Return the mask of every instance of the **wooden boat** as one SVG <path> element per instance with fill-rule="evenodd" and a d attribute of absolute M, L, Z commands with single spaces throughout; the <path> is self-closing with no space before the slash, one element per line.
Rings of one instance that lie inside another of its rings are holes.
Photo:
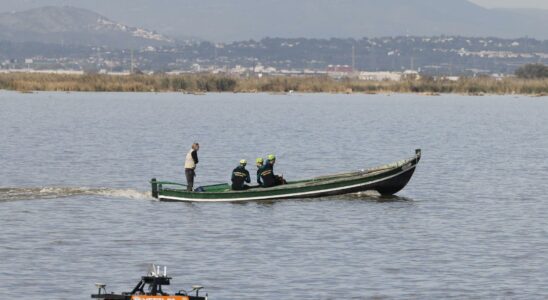
<path fill-rule="evenodd" d="M 242 191 L 232 191 L 229 184 L 220 184 L 204 186 L 197 191 L 192 192 L 186 191 L 186 185 L 178 183 L 151 180 L 152 196 L 162 201 L 209 202 L 229 202 L 286 199 L 299 198 L 307 198 L 337 195 L 373 190 L 377 191 L 382 195 L 392 195 L 403 189 L 410 180 L 421 157 L 421 150 L 417 148 L 414 157 L 374 168 L 347 173 L 324 176 L 306 180 L 295 181 L 269 188 L 255 187 Z"/>
<path fill-rule="evenodd" d="M 92 294 L 91 298 L 95 299 L 112 300 L 207 300 L 209 295 L 201 296 L 200 297 L 199 292 L 203 287 L 197 285 L 193 286 L 191 291 L 188 292 L 183 290 L 171 295 L 163 291 L 162 287 L 170 284 L 172 278 L 167 276 L 165 266 L 163 274 L 160 271 L 160 267 L 152 264 L 147 275 L 141 277 L 141 279 L 131 292 L 126 292 L 118 294 L 106 292 L 106 284 L 98 283 L 95 284 L 98 289 L 97 294 Z M 191 293 L 195 293 L 192 296 Z"/>

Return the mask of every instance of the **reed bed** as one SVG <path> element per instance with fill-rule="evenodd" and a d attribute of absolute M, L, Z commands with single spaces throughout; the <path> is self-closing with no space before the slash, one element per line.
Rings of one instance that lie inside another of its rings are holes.
<path fill-rule="evenodd" d="M 265 77 L 261 78 L 203 74 L 189 75 L 137 75 L 121 76 L 94 74 L 76 75 L 43 74 L 28 73 L 2 73 L 0 77 L 0 89 L 25 92 L 32 91 L 126 92 L 186 92 L 190 93 L 213 92 L 240 92 L 244 93 L 255 92 L 285 93 L 290 91 L 308 93 L 421 93 L 434 95 L 439 93 L 480 94 L 513 94 L 548 95 L 548 79 L 531 79 L 509 78 L 499 80 L 491 78 L 462 78 L 457 81 L 435 79 L 426 77 L 419 80 L 389 81 L 362 81 L 354 79 L 347 79 L 337 80 L 327 77 Z"/>

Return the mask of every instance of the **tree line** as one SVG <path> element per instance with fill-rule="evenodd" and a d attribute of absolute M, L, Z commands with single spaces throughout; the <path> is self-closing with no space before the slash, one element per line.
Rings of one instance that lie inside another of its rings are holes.
<path fill-rule="evenodd" d="M 516 70 L 515 75 L 520 78 L 529 79 L 539 79 L 548 78 L 548 66 L 541 64 L 528 64 L 521 67 Z"/>

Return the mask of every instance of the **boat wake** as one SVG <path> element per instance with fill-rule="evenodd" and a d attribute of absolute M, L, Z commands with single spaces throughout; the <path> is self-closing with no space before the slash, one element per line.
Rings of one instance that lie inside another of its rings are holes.
<path fill-rule="evenodd" d="M 394 195 L 383 195 L 378 192 L 379 191 L 371 190 L 366 190 L 368 191 L 358 192 L 350 195 L 356 198 L 361 199 L 373 200 L 379 202 L 389 202 L 410 201 L 414 201 L 411 198 Z"/>
<path fill-rule="evenodd" d="M 51 199 L 72 197 L 79 196 L 102 196 L 108 198 L 133 199 L 140 200 L 152 200 L 150 193 L 131 189 L 100 188 L 78 187 L 7 187 L 5 188 L 0 188 L 0 202 L 23 200 L 46 199 Z"/>
<path fill-rule="evenodd" d="M 368 191 L 364 191 L 355 193 L 356 196 L 369 197 L 376 198 L 380 198 L 382 196 L 378 191 L 374 190 L 366 190 Z"/>

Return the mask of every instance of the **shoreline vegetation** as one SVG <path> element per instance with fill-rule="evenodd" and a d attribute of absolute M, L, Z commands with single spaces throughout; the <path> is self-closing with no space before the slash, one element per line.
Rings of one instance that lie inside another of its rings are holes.
<path fill-rule="evenodd" d="M 355 93 L 359 94 L 394 93 L 414 93 L 430 95 L 437 95 L 443 93 L 452 93 L 473 95 L 494 94 L 504 95 L 515 94 L 542 96 L 548 96 L 548 79 L 534 79 L 510 78 L 498 79 L 486 77 L 465 77 L 455 81 L 425 77 L 417 80 L 389 81 L 365 81 L 354 79 L 343 79 L 337 80 L 327 77 L 265 77 L 261 78 L 253 77 L 246 78 L 227 75 L 196 74 L 182 75 L 166 75 L 162 74 L 148 75 L 139 74 L 124 76 L 93 74 L 77 75 L 22 73 L 2 73 L 0 77 L 0 89 L 23 92 L 42 91 L 85 92 L 180 92 L 198 94 L 209 92 L 256 93 L 254 92 L 281 93 L 295 92 L 304 93 Z"/>

